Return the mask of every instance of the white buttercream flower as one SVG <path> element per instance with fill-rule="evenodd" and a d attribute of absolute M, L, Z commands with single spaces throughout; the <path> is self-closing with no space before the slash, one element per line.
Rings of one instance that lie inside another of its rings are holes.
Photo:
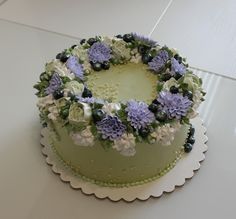
<path fill-rule="evenodd" d="M 114 149 L 115 149 L 121 153 L 119 154 L 121 154 L 125 156 L 134 156 L 136 152 L 135 147 L 135 138 L 133 134 L 130 133 L 126 134 L 127 133 L 123 134 L 121 138 L 117 140 L 114 140 L 113 150 Z"/>
<path fill-rule="evenodd" d="M 53 105 L 55 106 L 50 106 L 48 109 L 49 112 L 48 117 L 50 119 L 55 121 L 56 120 L 57 120 L 58 115 L 59 117 L 59 112 L 57 106 Z"/>
<path fill-rule="evenodd" d="M 65 85 L 65 89 L 68 93 L 68 91 L 72 93 L 73 95 L 80 96 L 82 93 L 84 89 L 84 85 L 83 84 L 78 82 L 79 81 L 69 81 L 71 82 L 67 82 Z"/>
<path fill-rule="evenodd" d="M 142 56 L 138 53 L 134 55 L 133 55 L 130 60 L 130 62 L 136 63 L 140 63 L 142 59 Z"/>
<path fill-rule="evenodd" d="M 125 60 L 129 60 L 131 57 L 130 53 L 131 49 L 126 47 L 126 43 L 122 40 L 115 40 L 112 45 L 111 44 L 113 54 L 116 59 L 120 59 L 121 57 L 125 59 Z"/>
<path fill-rule="evenodd" d="M 77 47 L 72 50 L 72 54 L 75 56 L 76 56 L 83 62 L 89 62 L 88 53 L 87 49 L 85 49 L 81 46 L 79 46 Z"/>
<path fill-rule="evenodd" d="M 44 97 L 40 97 L 38 100 L 37 107 L 38 105 L 39 109 L 42 109 L 47 107 L 53 104 L 54 102 L 54 100 L 52 94 L 46 96 Z"/>
<path fill-rule="evenodd" d="M 174 86 L 178 88 L 179 87 L 178 83 L 175 78 L 172 77 L 172 78 L 167 81 L 163 84 L 163 90 L 169 91 L 170 89 L 170 87 Z"/>
<path fill-rule="evenodd" d="M 153 138 L 151 141 L 151 143 L 158 142 L 162 144 L 163 145 L 171 145 L 175 137 L 176 132 L 178 131 L 181 126 L 182 125 L 178 122 L 174 122 L 176 123 L 168 124 L 170 123 L 160 126 L 159 126 L 155 129 L 156 130 L 149 135 Z"/>
<path fill-rule="evenodd" d="M 115 116 L 114 115 L 117 111 L 121 109 L 121 104 L 119 103 L 105 103 L 102 108 L 102 110 L 106 113 L 111 116 Z"/>
<path fill-rule="evenodd" d="M 54 73 L 55 72 L 59 74 L 59 76 L 63 77 L 67 77 L 71 79 L 74 79 L 75 75 L 61 62 L 58 60 L 56 59 L 51 62 L 46 64 L 46 72 L 50 74 Z"/>
<path fill-rule="evenodd" d="M 87 128 L 80 132 L 72 133 L 70 135 L 74 143 L 75 144 L 81 146 L 93 146 L 94 144 L 94 137 L 91 131 L 91 127 L 89 125 Z"/>

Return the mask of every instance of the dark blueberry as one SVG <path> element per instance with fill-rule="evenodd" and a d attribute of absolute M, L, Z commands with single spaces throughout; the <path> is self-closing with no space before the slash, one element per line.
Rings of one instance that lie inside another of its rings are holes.
<path fill-rule="evenodd" d="M 177 54 L 175 54 L 174 57 L 177 61 L 179 59 L 179 55 Z"/>
<path fill-rule="evenodd" d="M 170 92 L 174 94 L 178 93 L 179 91 L 179 89 L 177 87 L 173 86 L 170 87 Z"/>
<path fill-rule="evenodd" d="M 150 132 L 150 129 L 148 128 L 141 128 L 139 131 L 140 136 L 144 138 L 146 138 Z"/>
<path fill-rule="evenodd" d="M 192 150 L 192 144 L 188 143 L 187 142 L 184 146 L 184 150 L 187 154 L 188 153 Z"/>
<path fill-rule="evenodd" d="M 82 39 L 80 42 L 81 46 L 82 45 L 86 42 L 86 39 Z"/>
<path fill-rule="evenodd" d="M 192 136 L 191 136 L 187 139 L 187 143 L 189 143 L 193 145 L 195 142 L 195 138 Z"/>
<path fill-rule="evenodd" d="M 154 103 L 153 103 L 149 105 L 148 108 L 151 112 L 156 113 L 158 109 L 158 105 Z"/>
<path fill-rule="evenodd" d="M 116 35 L 117 38 L 122 39 L 124 37 L 120 34 Z"/>
<path fill-rule="evenodd" d="M 78 45 L 73 45 L 72 44 L 71 49 L 73 49 Z"/>
<path fill-rule="evenodd" d="M 83 92 L 82 95 L 83 98 L 92 97 L 92 93 L 89 89 L 85 87 Z"/>
<path fill-rule="evenodd" d="M 179 57 L 178 60 L 179 64 L 181 64 L 183 60 L 182 57 Z"/>
<path fill-rule="evenodd" d="M 138 52 L 142 55 L 144 55 L 146 52 L 147 54 L 147 52 L 150 48 L 146 46 L 142 45 L 141 44 L 138 48 Z"/>
<path fill-rule="evenodd" d="M 158 100 L 156 99 L 155 99 L 151 102 L 157 105 L 159 104 Z"/>
<path fill-rule="evenodd" d="M 161 75 L 161 79 L 162 81 L 166 81 L 170 79 L 172 77 L 170 73 L 165 73 Z"/>
<path fill-rule="evenodd" d="M 66 62 L 69 57 L 69 54 L 63 53 L 62 52 L 60 59 L 60 61 L 64 63 L 65 62 Z"/>
<path fill-rule="evenodd" d="M 47 127 L 47 123 L 45 122 L 43 122 L 42 125 L 43 127 Z"/>
<path fill-rule="evenodd" d="M 144 54 L 142 57 L 142 60 L 144 64 L 148 64 L 148 61 L 149 63 L 152 59 L 153 57 L 149 54 L 151 53 L 146 53 L 148 54 Z"/>
<path fill-rule="evenodd" d="M 195 132 L 195 128 L 191 126 L 189 130 L 189 136 L 193 136 Z"/>
<path fill-rule="evenodd" d="M 192 100 L 193 96 L 192 92 L 190 91 L 184 91 L 183 95 L 188 97 L 188 99 Z"/>
<path fill-rule="evenodd" d="M 60 59 L 62 54 L 60 53 L 59 52 L 56 56 L 56 59 Z"/>
<path fill-rule="evenodd" d="M 132 42 L 134 39 L 133 35 L 131 34 L 124 34 L 123 39 L 125 42 Z"/>
<path fill-rule="evenodd" d="M 59 89 L 55 91 L 54 90 L 53 95 L 54 99 L 57 99 L 55 100 L 62 98 L 63 96 L 63 91 Z"/>
<path fill-rule="evenodd" d="M 103 69 L 108 70 L 110 67 L 110 63 L 106 61 L 102 63 L 102 67 Z"/>
<path fill-rule="evenodd" d="M 176 80 L 177 80 L 182 77 L 182 75 L 178 73 L 176 73 L 174 77 Z"/>
<path fill-rule="evenodd" d="M 98 41 L 94 38 L 89 38 L 87 42 L 90 46 L 91 46 L 95 43 Z"/>
<path fill-rule="evenodd" d="M 95 71 L 99 71 L 103 68 L 102 67 L 101 63 L 92 63 L 92 67 Z"/>
<path fill-rule="evenodd" d="M 92 116 L 94 121 L 97 122 L 102 120 L 105 116 L 105 114 L 103 110 L 99 109 L 94 109 L 92 112 Z"/>
<path fill-rule="evenodd" d="M 161 122 L 162 122 L 166 121 L 167 117 L 167 114 L 165 112 L 161 111 L 157 112 L 155 115 L 157 120 Z"/>

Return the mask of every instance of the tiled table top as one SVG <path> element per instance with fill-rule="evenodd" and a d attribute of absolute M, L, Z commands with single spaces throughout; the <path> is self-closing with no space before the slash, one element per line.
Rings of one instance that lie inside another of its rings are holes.
<path fill-rule="evenodd" d="M 236 165 L 235 161 L 236 147 L 236 119 L 235 115 L 236 107 L 235 97 L 236 89 L 236 80 L 230 79 L 201 71 L 194 71 L 203 78 L 204 86 L 207 92 L 207 99 L 200 109 L 200 114 L 207 127 L 209 140 L 208 144 L 209 150 L 206 155 L 206 159 L 202 164 L 201 170 L 197 172 L 193 179 L 171 194 L 167 194 L 158 199 L 151 199 L 146 202 L 136 201 L 128 204 L 123 202 L 114 203 L 108 200 L 99 200 L 91 196 L 85 196 L 79 191 L 72 190 L 68 184 L 62 183 L 56 175 L 51 172 L 51 168 L 46 165 L 39 143 L 40 126 L 36 106 L 36 99 L 32 86 L 38 78 L 39 73 L 43 70 L 44 63 L 54 57 L 57 52 L 77 42 L 76 38 L 71 38 L 0 20 L 0 47 L 1 51 L 0 58 L 1 67 L 0 76 L 0 84 L 1 104 L 0 111 L 2 127 L 0 134 L 0 172 L 1 176 L 0 187 L 0 217 L 5 219 L 12 218 L 26 219 L 77 218 L 120 219 L 167 218 L 193 218 L 233 218 L 235 214 L 234 206 L 236 201 Z"/>

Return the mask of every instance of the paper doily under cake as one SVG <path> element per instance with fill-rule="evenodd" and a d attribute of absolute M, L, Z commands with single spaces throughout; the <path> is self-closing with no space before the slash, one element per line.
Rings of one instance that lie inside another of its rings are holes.
<path fill-rule="evenodd" d="M 43 128 L 41 132 L 41 136 L 42 136 L 40 141 L 43 146 L 42 152 L 46 157 L 46 162 L 52 166 L 52 170 L 60 176 L 61 180 L 65 182 L 69 182 L 72 188 L 77 189 L 81 189 L 83 193 L 90 195 L 90 194 L 94 194 L 98 198 L 108 198 L 113 201 L 118 201 L 122 199 L 126 201 L 132 201 L 136 199 L 142 200 L 146 200 L 150 197 L 159 197 L 165 192 L 172 192 L 176 186 L 180 186 L 184 185 L 185 181 L 193 177 L 194 171 L 200 169 L 200 162 L 204 160 L 205 158 L 204 152 L 208 151 L 206 143 L 208 139 L 206 135 L 206 128 L 202 125 L 202 120 L 198 117 L 190 121 L 195 128 L 195 138 L 196 140 L 193 148 L 191 152 L 183 155 L 181 159 L 177 162 L 176 166 L 165 175 L 158 179 L 154 181 L 141 185 L 122 188 L 103 187 L 89 182 L 85 181 L 74 174 L 74 172 L 68 167 L 63 164 L 57 154 L 53 150 L 49 138 L 49 131 L 47 128 Z"/>

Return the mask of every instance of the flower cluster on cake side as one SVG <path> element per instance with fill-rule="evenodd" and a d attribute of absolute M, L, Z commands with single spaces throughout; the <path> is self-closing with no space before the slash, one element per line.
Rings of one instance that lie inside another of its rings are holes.
<path fill-rule="evenodd" d="M 116 150 L 124 156 L 132 156 L 136 153 L 135 146 L 137 142 L 146 142 L 152 144 L 159 141 L 162 145 L 169 145 L 173 142 L 175 134 L 183 124 L 189 124 L 189 120 L 197 115 L 196 109 L 203 100 L 205 94 L 202 88 L 202 81 L 189 69 L 185 59 L 180 56 L 177 51 L 166 46 L 161 46 L 155 41 L 144 36 L 134 33 L 114 36 L 112 37 L 105 37 L 97 36 L 93 38 L 86 39 L 82 39 L 79 45 L 74 45 L 58 54 L 54 60 L 46 64 L 45 70 L 40 76 L 40 81 L 33 87 L 37 89 L 36 95 L 39 97 L 38 104 L 41 120 L 44 125 L 52 124 L 56 121 L 66 127 L 74 143 L 83 146 L 93 146 L 96 141 L 100 141 L 105 148 L 112 148 Z M 101 70 L 108 70 L 111 65 L 124 65 L 129 62 L 138 63 L 142 63 L 150 72 L 156 76 L 156 98 L 150 103 L 134 100 L 115 102 L 115 103 L 108 99 L 97 99 L 89 89 L 87 85 L 87 76 Z M 191 151 L 191 139 L 185 144 L 186 152 Z"/>

